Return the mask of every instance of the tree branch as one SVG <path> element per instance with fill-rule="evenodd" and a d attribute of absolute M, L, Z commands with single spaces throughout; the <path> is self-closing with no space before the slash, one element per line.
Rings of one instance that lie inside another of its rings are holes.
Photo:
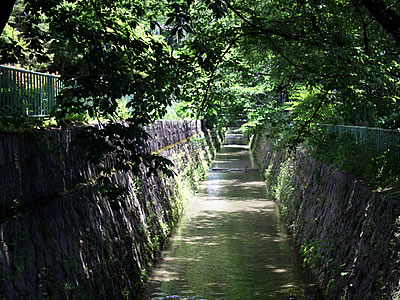
<path fill-rule="evenodd" d="M 254 34 L 252 31 L 251 33 L 247 33 L 239 35 L 232 41 L 225 51 L 224 51 L 215 67 L 213 69 L 207 82 L 206 94 L 204 96 L 199 108 L 198 112 L 202 111 L 204 107 L 206 107 L 208 100 L 209 102 L 209 97 L 208 97 L 211 84 L 214 78 L 215 73 L 219 66 L 222 62 L 224 57 L 240 38 L 250 34 Z"/>
<path fill-rule="evenodd" d="M 244 22 L 250 27 L 254 29 L 258 30 L 262 32 L 266 35 L 275 35 L 283 37 L 287 39 L 296 40 L 298 42 L 299 38 L 288 33 L 279 31 L 279 30 L 272 28 L 265 28 L 257 25 L 251 22 L 247 19 L 236 9 L 230 4 L 228 0 L 222 0 L 230 10 L 231 10 Z"/>
<path fill-rule="evenodd" d="M 323 96 L 323 97 L 319 102 L 312 115 L 309 119 L 305 121 L 305 122 L 298 132 L 297 135 L 297 137 L 294 143 L 294 146 L 298 144 L 300 140 L 300 139 L 304 132 L 306 128 L 313 120 L 316 116 L 319 111 L 322 107 L 322 106 L 325 102 L 328 91 L 326 91 Z"/>
<path fill-rule="evenodd" d="M 0 11 L 0 36 L 3 31 L 5 26 L 7 23 L 12 12 L 14 5 L 16 1 L 14 0 L 3 0 L 2 3 L 2 7 Z"/>
<path fill-rule="evenodd" d="M 352 0 L 353 3 L 361 19 L 362 23 L 363 32 L 364 50 L 367 55 L 369 54 L 369 42 L 367 30 L 369 23 L 366 23 L 362 13 L 360 9 L 355 0 Z"/>
<path fill-rule="evenodd" d="M 286 34 L 278 33 L 274 30 L 266 29 L 255 24 L 246 19 L 241 13 L 230 4 L 228 0 L 222 0 L 227 6 L 230 9 L 242 20 L 252 28 L 256 29 L 264 34 L 276 52 L 280 55 L 302 75 L 304 79 L 307 79 L 312 85 L 312 83 L 307 77 L 301 69 L 282 52 L 272 39 L 270 35 L 277 35 L 286 38 L 294 40 L 299 40 L 299 39 L 293 36 Z"/>
<path fill-rule="evenodd" d="M 400 15 L 391 8 L 400 1 L 397 1 L 393 4 L 389 6 L 382 0 L 361 0 L 362 5 L 367 8 L 370 13 L 382 26 L 388 33 L 390 33 L 397 42 L 400 42 Z"/>

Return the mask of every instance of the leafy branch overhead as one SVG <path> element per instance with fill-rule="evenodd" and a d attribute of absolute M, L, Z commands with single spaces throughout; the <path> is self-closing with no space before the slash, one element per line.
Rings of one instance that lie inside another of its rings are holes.
<path fill-rule="evenodd" d="M 190 73 L 187 66 L 183 69 L 191 76 L 183 77 L 181 83 L 185 92 L 181 97 L 195 102 L 200 114 L 211 120 L 216 120 L 220 115 L 228 116 L 239 102 L 247 118 L 256 118 L 259 125 L 277 114 L 269 113 L 271 105 L 277 109 L 285 101 L 291 118 L 281 114 L 280 120 L 287 123 L 301 135 L 310 133 L 313 124 L 318 121 L 390 128 L 399 128 L 399 44 L 395 28 L 400 22 L 393 22 L 391 29 L 378 20 L 386 15 L 389 21 L 399 17 L 399 2 L 394 0 L 391 4 L 384 6 L 382 1 L 279 1 L 279 5 L 274 1 L 220 1 L 189 1 L 184 4 L 191 4 L 185 11 L 181 8 L 175 10 L 176 19 L 170 16 L 167 23 L 183 29 L 183 19 L 192 29 L 180 43 L 177 51 L 193 56 Z M 371 15 L 370 6 L 379 2 L 380 12 Z M 257 103 L 261 93 L 265 103 Z M 247 90 L 245 102 L 243 92 Z"/>
<path fill-rule="evenodd" d="M 149 8 L 150 3 L 126 1 L 46 1 L 38 0 L 34 1 L 18 1 L 0 41 L 1 52 L 8 54 L 1 57 L 2 63 L 18 63 L 31 70 L 58 72 L 62 75 L 64 89 L 57 99 L 58 106 L 53 114 L 59 126 L 73 125 L 91 118 L 97 120 L 98 125 L 82 129 L 76 142 L 83 148 L 91 162 L 95 163 L 105 182 L 111 170 L 131 171 L 135 173 L 141 172 L 140 165 L 144 164 L 150 172 L 161 171 L 172 176 L 172 163 L 162 157 L 147 154 L 146 145 L 149 137 L 144 131 L 143 127 L 162 116 L 170 104 L 175 88 L 173 81 L 173 72 L 174 59 L 165 37 L 153 33 L 148 25 L 154 14 Z M 123 115 L 127 122 L 115 122 L 121 119 L 121 102 Z M 21 46 L 19 53 L 15 51 L 15 43 Z"/>
<path fill-rule="evenodd" d="M 65 88 L 58 100 L 59 106 L 54 113 L 59 125 L 69 125 L 87 116 L 97 120 L 105 135 L 110 122 L 120 120 L 123 114 L 133 132 L 139 132 L 143 126 L 164 115 L 173 101 L 178 103 L 186 115 L 205 119 L 209 125 L 248 121 L 247 126 L 255 129 L 266 123 L 276 125 L 291 132 L 294 141 L 300 141 L 303 136 L 312 134 L 316 123 L 335 123 L 381 127 L 394 129 L 400 128 L 399 81 L 400 76 L 399 47 L 400 2 L 396 0 L 299 0 L 295 1 L 229 0 L 166 0 L 158 1 L 110 0 L 35 1 L 18 1 L 0 40 L 2 62 L 17 62 L 40 71 L 47 70 L 61 73 Z M 138 147 L 145 144 L 146 137 L 138 135 L 134 140 Z M 119 128 L 119 137 L 126 133 L 126 128 Z M 121 114 L 121 102 L 125 105 Z"/>

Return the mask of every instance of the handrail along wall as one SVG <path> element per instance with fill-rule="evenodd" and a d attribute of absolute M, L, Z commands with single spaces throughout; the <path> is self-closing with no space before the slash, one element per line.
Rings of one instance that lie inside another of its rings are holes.
<path fill-rule="evenodd" d="M 327 124 L 321 124 L 325 129 L 327 133 L 335 133 L 341 136 L 348 134 L 351 134 L 358 143 L 362 144 L 373 143 L 378 151 L 385 151 L 390 148 L 397 152 L 397 157 L 398 155 L 400 159 L 400 153 L 399 149 L 400 143 L 400 132 L 398 131 L 379 128 L 358 126 L 339 125 Z"/>

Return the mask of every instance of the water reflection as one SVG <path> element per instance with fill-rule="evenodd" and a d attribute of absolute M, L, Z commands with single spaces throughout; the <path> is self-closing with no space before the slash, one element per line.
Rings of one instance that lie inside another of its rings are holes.
<path fill-rule="evenodd" d="M 265 186 L 258 172 L 250 171 L 255 168 L 246 145 L 226 145 L 218 155 L 207 179 L 202 183 L 197 197 L 190 202 L 170 245 L 159 264 L 150 276 L 148 289 L 142 299 L 275 299 L 286 299 L 291 292 L 301 300 L 310 295 L 316 295 L 317 291 L 314 284 L 301 268 L 301 263 L 294 247 L 292 240 L 277 216 L 274 202 L 266 199 Z M 235 135 L 231 140 L 238 141 L 239 136 Z"/>

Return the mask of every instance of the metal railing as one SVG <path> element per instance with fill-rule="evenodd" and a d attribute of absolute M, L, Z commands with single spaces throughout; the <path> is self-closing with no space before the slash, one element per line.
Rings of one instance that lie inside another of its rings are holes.
<path fill-rule="evenodd" d="M 0 110 L 5 114 L 14 114 L 22 116 L 44 117 L 49 116 L 51 111 L 55 105 L 55 99 L 61 89 L 61 83 L 59 75 L 48 74 L 30 71 L 23 69 L 8 66 L 0 65 Z"/>
<path fill-rule="evenodd" d="M 356 141 L 361 144 L 373 143 L 378 151 L 384 151 L 390 148 L 394 149 L 399 151 L 400 141 L 400 133 L 399 131 L 383 129 L 379 128 L 367 127 L 355 126 L 339 125 L 325 124 L 321 126 L 326 128 L 327 133 L 335 133 L 340 136 L 344 136 L 346 134 L 351 134 Z"/>

